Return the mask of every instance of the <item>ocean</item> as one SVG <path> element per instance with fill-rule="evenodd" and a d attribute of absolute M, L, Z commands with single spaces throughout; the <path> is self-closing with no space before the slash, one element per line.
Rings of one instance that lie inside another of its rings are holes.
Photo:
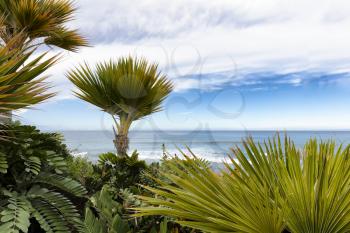
<path fill-rule="evenodd" d="M 257 142 L 263 142 L 269 138 L 275 136 L 277 131 L 131 131 L 129 136 L 130 138 L 130 146 L 129 153 L 136 149 L 139 153 L 141 158 L 149 161 L 158 160 L 163 156 L 163 146 L 171 154 L 180 154 L 179 150 L 187 151 L 187 147 L 198 156 L 213 162 L 220 162 L 224 160 L 228 153 L 230 153 L 230 149 L 236 145 L 240 146 L 243 138 L 250 136 Z M 105 152 L 114 152 L 113 135 L 113 131 L 62 131 L 66 143 L 71 151 L 75 154 L 87 156 L 90 160 L 95 161 L 98 159 L 98 155 Z M 311 138 L 316 138 L 320 140 L 335 140 L 337 143 L 350 144 L 350 131 L 288 131 L 287 135 L 293 139 L 297 147 L 302 148 L 304 143 Z M 285 132 L 279 133 L 283 137 Z"/>

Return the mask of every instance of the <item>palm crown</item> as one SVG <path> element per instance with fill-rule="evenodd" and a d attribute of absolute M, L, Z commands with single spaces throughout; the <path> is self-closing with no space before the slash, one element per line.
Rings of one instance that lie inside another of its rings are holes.
<path fill-rule="evenodd" d="M 23 46 L 25 43 L 32 42 L 36 39 L 41 39 L 43 44 L 56 46 L 71 51 L 76 51 L 78 47 L 87 45 L 87 41 L 74 30 L 68 29 L 64 24 L 71 20 L 75 9 L 71 1 L 67 0 L 0 0 L 0 15 L 2 15 L 2 29 L 0 35 L 1 39 L 6 43 L 19 33 L 25 34 L 25 36 L 21 42 L 17 44 L 17 47 Z"/>
<path fill-rule="evenodd" d="M 166 76 L 159 72 L 157 64 L 150 64 L 144 59 L 140 59 L 129 57 L 125 58 L 120 58 L 117 62 L 111 61 L 97 64 L 95 72 L 92 70 L 89 65 L 85 64 L 76 69 L 69 72 L 67 76 L 80 91 L 74 93 L 80 98 L 100 108 L 104 111 L 112 115 L 115 122 L 118 133 L 117 137 L 119 136 L 123 137 L 127 135 L 132 122 L 153 113 L 161 110 L 161 104 L 165 98 L 169 95 L 173 87 L 171 82 Z M 125 138 L 120 138 L 121 140 L 125 140 Z M 120 151 L 123 153 L 126 151 Z"/>

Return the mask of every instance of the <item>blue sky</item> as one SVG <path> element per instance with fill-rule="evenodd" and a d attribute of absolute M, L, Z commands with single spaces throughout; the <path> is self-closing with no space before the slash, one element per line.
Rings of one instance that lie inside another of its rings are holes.
<path fill-rule="evenodd" d="M 94 107 L 75 98 L 71 93 L 74 88 L 64 76 L 66 71 L 84 61 L 93 64 L 97 62 L 130 54 L 148 59 L 159 63 L 162 70 L 175 83 L 175 90 L 165 103 L 163 111 L 134 124 L 134 129 L 235 129 L 239 130 L 254 129 L 350 129 L 350 4 L 344 0 L 325 1 L 321 0 L 293 0 L 238 0 L 234 1 L 188 0 L 169 1 L 161 0 L 100 0 L 98 4 L 92 0 L 80 0 L 75 2 L 79 9 L 75 20 L 70 26 L 79 29 L 91 42 L 92 47 L 82 49 L 78 54 L 64 52 L 62 61 L 48 72 L 55 91 L 60 92 L 55 98 L 30 110 L 17 112 L 19 120 L 47 129 L 111 129 L 110 117 Z"/>

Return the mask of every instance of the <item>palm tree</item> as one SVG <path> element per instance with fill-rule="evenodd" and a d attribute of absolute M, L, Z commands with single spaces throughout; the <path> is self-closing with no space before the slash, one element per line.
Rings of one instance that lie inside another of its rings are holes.
<path fill-rule="evenodd" d="M 1 39 L 7 44 L 15 36 L 21 32 L 24 36 L 17 43 L 12 46 L 17 47 L 22 47 L 26 45 L 35 43 L 40 44 L 45 44 L 49 46 L 56 46 L 63 49 L 71 51 L 76 51 L 81 46 L 87 46 L 87 41 L 75 30 L 71 30 L 64 25 L 73 19 L 73 14 L 76 10 L 73 6 L 72 1 L 68 0 L 0 0 L 0 15 L 2 16 L 1 25 L 2 29 L 0 35 Z"/>
<path fill-rule="evenodd" d="M 343 148 L 332 142 L 323 142 L 319 143 L 315 140 L 310 140 L 305 146 L 303 151 L 297 149 L 292 141 L 287 138 L 282 144 L 279 137 L 264 144 L 256 144 L 251 138 L 243 142 L 244 151 L 239 148 L 233 150 L 236 159 L 231 158 L 230 163 L 226 163 L 226 168 L 218 174 L 214 172 L 194 155 L 185 156 L 185 161 L 174 159 L 170 161 L 169 169 L 162 172 L 168 181 L 156 179 L 159 183 L 159 188 L 146 188 L 154 193 L 154 197 L 141 197 L 144 201 L 153 206 L 135 209 L 140 212 L 135 216 L 156 215 L 162 215 L 175 218 L 180 224 L 207 232 L 276 233 L 288 232 L 303 233 L 344 233 L 350 231 L 350 178 L 350 146 Z"/>
<path fill-rule="evenodd" d="M 160 110 L 163 100 L 169 95 L 172 90 L 172 84 L 165 75 L 158 71 L 158 64 L 150 64 L 144 59 L 140 59 L 128 57 L 126 58 L 120 58 L 117 62 L 111 61 L 97 64 L 95 72 L 86 64 L 68 72 L 67 76 L 70 80 L 80 91 L 74 93 L 80 98 L 98 107 L 107 113 L 111 115 L 115 123 L 115 138 L 114 142 L 119 156 L 125 156 L 128 149 L 129 140 L 128 135 L 129 128 L 133 122 Z"/>
<path fill-rule="evenodd" d="M 76 10 L 73 6 L 72 1 L 68 0 L 0 0 L 0 38 L 5 45 L 11 44 L 11 49 L 20 49 L 36 47 L 43 44 L 50 46 L 55 46 L 70 51 L 76 51 L 81 46 L 87 46 L 88 44 L 86 40 L 75 30 L 69 29 L 65 24 L 72 20 L 73 14 Z M 1 113 L 0 117 L 5 118 L 7 121 L 11 121 L 12 117 L 12 112 L 8 111 L 4 113 Z M 17 36 L 16 43 L 13 43 L 13 38 Z"/>

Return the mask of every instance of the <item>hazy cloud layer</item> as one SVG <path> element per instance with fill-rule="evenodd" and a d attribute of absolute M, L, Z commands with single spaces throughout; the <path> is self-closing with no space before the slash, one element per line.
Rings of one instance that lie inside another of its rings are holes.
<path fill-rule="evenodd" d="M 175 81 L 177 92 L 195 88 L 206 90 L 218 89 L 228 85 L 239 85 L 260 88 L 271 83 L 283 85 L 301 85 L 312 80 L 325 84 L 347 83 L 350 64 L 350 2 L 345 0 L 324 1 L 320 0 L 237 0 L 233 1 L 189 0 L 168 1 L 164 0 L 80 0 L 76 2 L 79 11 L 72 26 L 79 28 L 81 32 L 89 38 L 93 47 L 84 49 L 78 54 L 67 53 L 64 60 L 51 71 L 53 75 L 52 79 L 61 92 L 60 98 L 71 98 L 70 90 L 72 87 L 62 74 L 68 69 L 83 61 L 87 61 L 92 64 L 99 61 L 131 54 L 145 57 L 152 61 L 160 63 L 160 67 Z"/>

